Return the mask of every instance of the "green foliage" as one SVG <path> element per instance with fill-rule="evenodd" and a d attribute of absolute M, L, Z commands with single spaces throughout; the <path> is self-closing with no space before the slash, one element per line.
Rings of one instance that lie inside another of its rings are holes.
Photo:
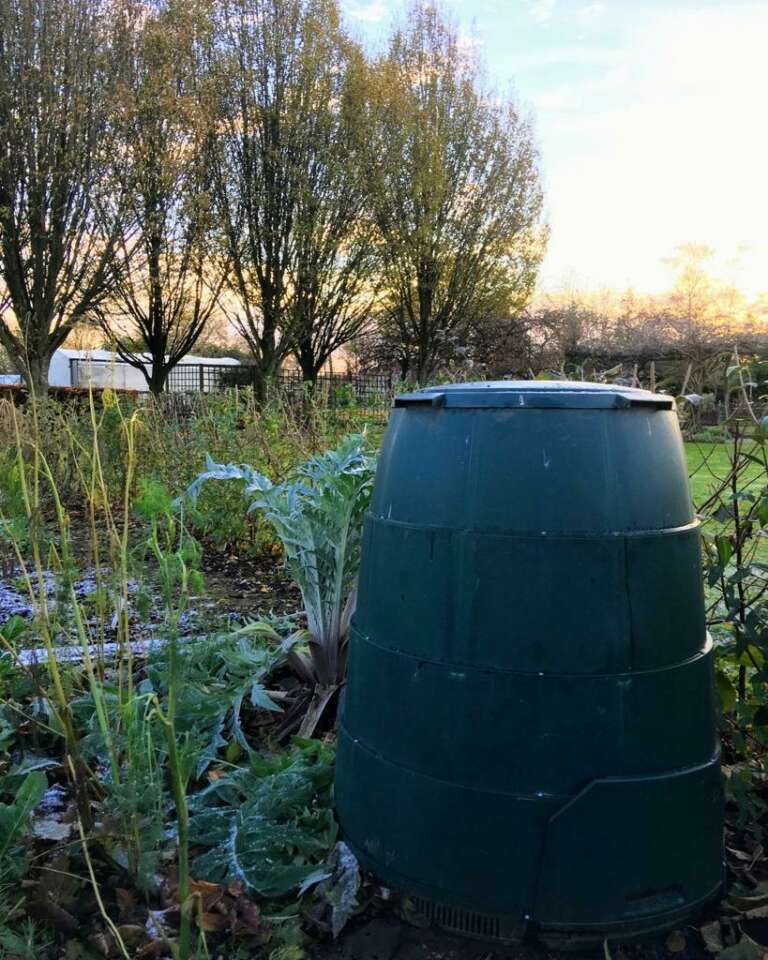
<path fill-rule="evenodd" d="M 9 775 L 0 779 L 0 795 L 12 792 L 16 795 L 9 803 L 0 803 L 0 880 L 21 877 L 26 861 L 20 845 L 28 829 L 32 813 L 41 800 L 47 788 L 47 777 L 40 771 L 32 771 L 26 775 L 18 787 L 14 783 L 9 790 Z"/>
<path fill-rule="evenodd" d="M 139 889 L 147 891 L 156 887 L 161 853 L 167 844 L 166 825 L 171 806 L 167 788 L 167 757 L 162 736 L 155 718 L 153 697 L 143 691 L 127 697 L 113 682 L 105 681 L 100 684 L 99 696 L 106 719 L 107 740 L 94 695 L 90 692 L 73 702 L 73 713 L 84 735 L 80 741 L 83 759 L 98 762 L 106 771 L 114 765 L 119 772 L 103 778 L 101 785 L 105 798 L 98 834 L 100 844 L 113 860 L 128 871 Z"/>
<path fill-rule="evenodd" d="M 760 820 L 766 806 L 754 786 L 755 775 L 762 777 L 768 768 L 768 556 L 765 545 L 768 532 L 768 435 L 758 423 L 733 420 L 720 430 L 721 443 L 689 444 L 695 505 L 702 520 L 702 537 L 708 626 L 715 643 L 715 681 L 723 716 L 724 756 L 727 795 L 736 812 L 736 824 L 762 838 Z"/>
<path fill-rule="evenodd" d="M 261 510 L 274 528 L 284 548 L 287 566 L 301 589 L 312 645 L 312 667 L 319 685 L 339 683 L 343 669 L 341 653 L 354 603 L 354 593 L 361 549 L 363 517 L 370 499 L 376 462 L 366 449 L 364 436 L 351 434 L 336 449 L 314 457 L 297 468 L 291 479 L 277 485 L 248 465 L 219 465 L 208 459 L 208 470 L 195 480 L 188 492 L 194 502 L 202 485 L 209 480 L 242 480 L 251 499 L 250 511 Z"/>
<path fill-rule="evenodd" d="M 142 479 L 141 484 L 141 496 L 135 503 L 136 512 L 149 522 L 149 530 L 146 537 L 138 544 L 136 554 L 143 559 L 151 558 L 156 568 L 155 579 L 159 587 L 164 602 L 167 622 L 176 628 L 180 618 L 187 609 L 190 593 L 202 593 L 203 581 L 200 571 L 201 551 L 199 543 L 189 534 L 184 523 L 183 514 L 165 486 L 156 480 Z"/>
<path fill-rule="evenodd" d="M 324 861 L 336 835 L 331 806 L 332 755 L 328 746 L 303 744 L 286 757 L 261 757 L 270 730 L 299 723 L 307 691 L 281 670 L 315 648 L 288 618 L 207 633 L 190 613 L 193 597 L 201 588 L 202 530 L 221 515 L 229 525 L 220 545 L 257 544 L 257 537 L 274 537 L 278 525 L 296 574 L 314 563 L 314 592 L 335 590 L 335 607 L 318 604 L 317 622 L 348 606 L 359 558 L 361 517 L 370 492 L 373 464 L 359 436 L 327 454 L 316 455 L 329 437 L 336 441 L 341 430 L 308 402 L 296 417 L 278 403 L 255 407 L 247 390 L 234 395 L 142 404 L 104 393 L 101 404 L 65 407 L 52 400 L 37 408 L 16 409 L 0 402 L 0 437 L 14 449 L 13 466 L 0 476 L 6 502 L 32 519 L 26 544 L 15 531 L 10 534 L 25 563 L 14 587 L 23 592 L 28 574 L 33 616 L 0 624 L 0 770 L 8 771 L 0 784 L 0 837 L 8 840 L 0 874 L 21 876 L 29 853 L 43 866 L 54 851 L 30 833 L 29 815 L 50 766 L 68 814 L 44 819 L 70 834 L 62 876 L 93 876 L 105 897 L 105 908 L 117 920 L 109 887 L 117 874 L 139 904 L 156 902 L 162 884 L 175 902 L 168 925 L 177 957 L 194 956 L 196 897 L 191 877 L 244 877 L 252 891 L 284 898 Z M 179 496 L 199 470 L 205 445 L 215 452 L 247 453 L 277 481 L 246 495 L 242 485 L 209 485 L 192 511 Z M 40 957 L 46 946 L 34 925 L 24 923 L 22 895 L 5 903 L 0 876 L 0 918 L 14 916 L 0 952 Z M 275 956 L 298 957 L 303 950 L 301 928 L 279 919 L 270 945 Z M 135 640 L 147 636 L 140 610 L 150 606 L 156 643 L 147 656 L 136 654 Z M 16 655 L 26 646 L 43 647 L 45 664 L 19 661 Z M 80 571 L 87 571 L 97 590 L 85 598 L 79 590 Z M 201 828 L 203 816 L 227 828 L 227 836 Z M 263 723 L 285 703 L 292 711 L 274 725 Z M 246 520 L 247 505 L 258 498 L 264 505 Z M 190 869 L 189 855 L 199 855 L 201 873 Z M 73 662 L 58 657 L 62 642 Z M 11 751 L 24 762 L 10 766 Z"/>
<path fill-rule="evenodd" d="M 183 398 L 173 394 L 142 401 L 108 392 L 94 397 L 95 415 L 92 419 L 86 404 L 50 399 L 33 414 L 29 407 L 13 410 L 9 404 L 0 403 L 0 520 L 14 521 L 13 538 L 29 547 L 31 534 L 20 498 L 20 475 L 15 447 L 16 427 L 21 438 L 35 438 L 34 446 L 24 439 L 23 460 L 31 480 L 35 445 L 51 469 L 57 492 L 64 506 L 76 513 L 84 504 L 84 488 L 93 472 L 99 477 L 98 487 L 87 494 L 94 497 L 97 511 L 120 504 L 124 498 L 127 461 L 126 422 L 135 416 L 135 478 L 132 490 L 142 501 L 157 483 L 174 498 L 182 494 L 200 472 L 209 453 L 215 462 L 246 462 L 276 480 L 284 478 L 300 463 L 318 452 L 338 444 L 347 432 L 365 428 L 371 420 L 365 413 L 350 407 L 343 415 L 325 406 L 323 393 L 294 403 L 279 393 L 258 404 L 251 387 Z M 202 490 L 194 508 L 185 513 L 185 527 L 209 549 L 231 554 L 258 553 L 274 544 L 274 533 L 260 514 L 250 514 L 242 487 L 235 484 Z M 45 517 L 50 516 L 51 492 L 47 483 L 40 490 L 42 510 L 35 517 L 34 535 L 47 549 L 53 538 L 41 539 Z M 371 430 L 380 432 L 382 424 L 375 420 Z"/>
<path fill-rule="evenodd" d="M 29 528 L 23 495 L 21 471 L 18 459 L 0 455 L 0 550 L 9 550 L 14 541 L 22 547 L 29 543 Z"/>
<path fill-rule="evenodd" d="M 43 769 L 52 765 L 50 761 L 35 761 L 31 758 L 0 777 L 0 960 L 36 960 L 43 956 L 48 945 L 41 936 L 37 926 L 29 919 L 19 920 L 19 908 L 23 898 L 19 896 L 19 882 L 27 872 L 29 861 L 24 842 L 29 832 L 32 813 L 43 797 L 48 785 Z M 2 735 L 2 718 L 0 714 L 0 738 Z M 3 748 L 0 742 L 0 754 Z"/>
<path fill-rule="evenodd" d="M 214 882 L 239 881 L 263 897 L 282 897 L 297 889 L 326 858 L 336 838 L 336 827 L 331 807 L 331 790 L 333 779 L 333 751 L 328 745 L 315 741 L 297 741 L 294 752 L 267 758 L 253 756 L 249 765 L 217 780 L 191 800 L 190 842 L 210 848 L 193 863 L 195 875 Z"/>
<path fill-rule="evenodd" d="M 187 740 L 195 776 L 200 777 L 223 749 L 233 742 L 249 754 L 253 751 L 242 726 L 241 719 L 244 703 L 249 702 L 254 708 L 275 711 L 281 710 L 266 692 L 263 682 L 284 656 L 279 635 L 266 623 L 252 623 L 233 632 L 182 645 L 177 652 L 179 692 L 176 705 L 176 728 L 178 736 Z M 170 679 L 169 651 L 161 648 L 153 654 L 147 668 L 147 680 L 140 685 L 143 692 L 151 692 L 162 698 L 167 696 Z M 268 645 L 264 639 L 276 641 Z"/>
<path fill-rule="evenodd" d="M 21 924 L 12 924 L 14 909 L 7 907 L 0 898 L 0 960 L 38 960 L 47 955 L 47 951 L 52 944 L 50 936 L 43 933 L 42 929 L 31 920 L 26 918 Z"/>

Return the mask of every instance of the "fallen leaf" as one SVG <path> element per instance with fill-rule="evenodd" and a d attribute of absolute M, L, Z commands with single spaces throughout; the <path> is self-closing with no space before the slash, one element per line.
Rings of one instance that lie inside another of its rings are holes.
<path fill-rule="evenodd" d="M 242 934 L 248 936 L 254 936 L 261 935 L 264 931 L 260 910 L 257 904 L 244 897 L 236 901 L 237 914 L 233 929 Z"/>
<path fill-rule="evenodd" d="M 668 936 L 665 943 L 667 950 L 671 953 L 679 953 L 685 951 L 687 944 L 686 938 L 681 931 L 673 931 Z"/>
<path fill-rule="evenodd" d="M 102 932 L 98 932 L 90 936 L 88 939 L 89 944 L 99 953 L 103 956 L 108 957 L 112 951 L 113 943 L 112 939 Z"/>
<path fill-rule="evenodd" d="M 38 899 L 48 899 L 65 906 L 73 902 L 83 884 L 80 878 L 72 873 L 71 865 L 68 857 L 64 856 L 53 857 L 45 864 L 40 867 L 39 879 L 36 884 L 38 891 Z"/>
<path fill-rule="evenodd" d="M 143 926 L 131 924 L 123 924 L 116 928 L 122 939 L 126 945 L 134 947 L 145 942 L 148 938 L 148 934 Z"/>
<path fill-rule="evenodd" d="M 752 860 L 752 856 L 744 851 L 740 850 L 730 847 L 726 847 L 727 852 L 737 859 L 743 861 L 749 862 Z"/>
<path fill-rule="evenodd" d="M 122 916 L 127 916 L 132 914 L 135 910 L 137 902 L 135 896 L 130 890 L 123 888 L 115 888 L 115 895 L 118 908 Z"/>
<path fill-rule="evenodd" d="M 79 929 L 79 923 L 67 910 L 47 898 L 43 900 L 36 900 L 29 903 L 26 911 L 34 918 L 49 924 L 58 930 L 68 934 L 76 933 Z"/>
<path fill-rule="evenodd" d="M 723 950 L 722 933 L 719 921 L 714 921 L 704 925 L 699 929 L 707 951 L 718 955 Z"/>
<path fill-rule="evenodd" d="M 195 920 L 198 927 L 205 932 L 220 932 L 228 928 L 230 922 L 228 917 L 222 913 L 204 912 L 195 915 Z"/>
<path fill-rule="evenodd" d="M 168 952 L 167 944 L 163 941 L 158 939 L 153 939 L 144 946 L 140 948 L 136 954 L 137 960 L 144 960 L 144 958 L 154 958 L 167 956 Z"/>
<path fill-rule="evenodd" d="M 738 943 L 725 949 L 720 955 L 721 960 L 762 960 L 763 952 L 762 948 L 745 934 Z"/>
<path fill-rule="evenodd" d="M 190 886 L 190 893 L 199 897 L 203 912 L 208 912 L 224 898 L 224 890 L 220 885 L 203 881 L 191 881 Z"/>
<path fill-rule="evenodd" d="M 744 896 L 732 895 L 728 897 L 725 903 L 744 913 L 768 905 L 768 894 L 764 893 L 756 896 Z"/>

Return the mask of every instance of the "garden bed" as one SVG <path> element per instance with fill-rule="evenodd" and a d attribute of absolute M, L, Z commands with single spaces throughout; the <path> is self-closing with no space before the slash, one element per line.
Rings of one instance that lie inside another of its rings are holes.
<path fill-rule="evenodd" d="M 97 414 L 47 405 L 36 428 L 26 413 L 0 407 L 8 454 L 0 454 L 2 538 L 0 697 L 0 819 L 24 826 L 0 855 L 0 958 L 189 957 L 355 960 L 519 957 L 523 960 L 555 955 L 543 948 L 482 945 L 424 929 L 410 902 L 356 870 L 340 843 L 331 803 L 337 682 L 318 703 L 308 627 L 306 571 L 319 550 L 331 570 L 337 515 L 319 510 L 322 498 L 302 500 L 326 472 L 350 470 L 346 495 L 364 501 L 369 480 L 359 487 L 358 467 L 370 478 L 369 454 L 354 450 L 318 461 L 317 453 L 339 443 L 339 421 L 267 409 L 258 414 L 241 397 L 205 398 L 185 412 L 108 405 Z M 647 944 L 607 944 L 606 953 L 618 958 L 726 956 L 734 960 L 761 960 L 768 947 L 768 872 L 763 848 L 768 807 L 765 766 L 768 721 L 763 664 L 763 499 L 768 486 L 759 446 L 688 447 L 697 501 L 705 502 L 705 577 L 723 707 L 722 740 L 728 802 L 727 835 L 729 898 L 704 916 L 700 925 Z M 286 562 L 285 545 L 296 539 L 295 517 L 283 507 L 300 502 L 314 533 Z M 209 465 L 208 478 L 195 501 L 182 496 L 204 465 L 205 447 L 225 466 Z M 299 463 L 306 464 L 300 490 L 292 487 Z M 246 515 L 249 498 L 260 500 L 256 512 Z M 310 716 L 311 736 L 296 737 Z M 225 464 L 254 462 L 256 472 Z M 362 451 L 375 447 L 375 427 Z M 736 466 L 736 500 L 729 479 Z"/>

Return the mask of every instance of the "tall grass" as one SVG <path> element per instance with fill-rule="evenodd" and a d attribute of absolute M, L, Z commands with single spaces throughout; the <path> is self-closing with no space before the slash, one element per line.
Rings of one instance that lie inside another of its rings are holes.
<path fill-rule="evenodd" d="M 105 523 L 114 538 L 114 524 L 127 522 L 126 497 L 136 497 L 144 480 L 159 481 L 173 496 L 180 496 L 205 466 L 207 455 L 217 462 L 247 462 L 279 484 L 296 465 L 337 444 L 348 433 L 360 432 L 366 425 L 373 435 L 384 428 L 382 421 L 350 408 L 338 412 L 306 399 L 300 402 L 277 394 L 260 406 L 250 389 L 235 389 L 220 393 L 135 398 L 106 391 L 90 399 L 64 402 L 49 399 L 43 404 L 16 408 L 8 399 L 0 399 L 0 508 L 12 492 L 10 472 L 14 469 L 17 434 L 35 441 L 24 445 L 25 461 L 37 455 L 44 458 L 62 504 L 80 523 L 83 503 L 88 504 L 91 542 L 88 549 L 105 548 Z M 258 516 L 246 516 L 247 503 L 241 490 L 232 487 L 204 492 L 186 522 L 192 532 L 213 550 L 257 552 L 271 536 Z M 53 509 L 51 491 L 42 485 L 39 491 L 43 517 Z M 124 427 L 129 421 L 134 425 L 129 435 Z"/>

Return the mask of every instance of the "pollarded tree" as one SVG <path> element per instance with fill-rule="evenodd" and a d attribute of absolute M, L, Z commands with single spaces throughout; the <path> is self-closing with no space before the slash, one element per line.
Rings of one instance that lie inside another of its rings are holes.
<path fill-rule="evenodd" d="M 495 99 L 483 88 L 479 61 L 462 47 L 456 35 L 433 6 L 419 2 L 411 8 L 406 26 L 393 34 L 387 54 L 372 65 L 363 142 L 370 208 L 379 234 L 387 326 L 397 328 L 403 349 L 409 356 L 409 377 L 422 383 L 436 371 L 444 344 L 464 339 L 473 325 L 503 310 L 519 309 L 530 294 L 545 245 L 541 222 L 542 200 L 537 153 L 530 125 L 513 102 Z"/>
<path fill-rule="evenodd" d="M 199 114 L 195 74 L 196 48 L 208 27 L 199 5 L 182 0 L 166 0 L 152 7 L 143 4 L 143 17 L 129 17 L 135 28 L 124 35 L 127 69 L 118 96 L 118 125 L 122 142 L 115 171 L 128 199 L 121 223 L 113 291 L 99 312 L 101 324 L 121 359 L 142 372 L 152 393 L 163 392 L 170 372 L 195 345 L 215 308 L 225 272 L 221 264 L 217 271 L 206 254 L 211 228 L 205 152 L 206 124 Z"/>
<path fill-rule="evenodd" d="M 373 307 L 377 294 L 377 264 L 359 153 L 362 133 L 365 70 L 362 55 L 339 31 L 336 22 L 324 37 L 316 39 L 312 54 L 316 65 L 315 106 L 304 118 L 305 148 L 299 155 L 302 168 L 294 222 L 294 244 L 289 273 L 290 283 L 285 329 L 305 381 L 313 382 L 334 351 L 350 342 L 360 332 Z"/>
<path fill-rule="evenodd" d="M 212 111 L 218 132 L 211 160 L 216 214 L 220 224 L 222 253 L 231 264 L 229 288 L 237 303 L 231 318 L 250 346 L 262 383 L 274 375 L 287 355 L 294 352 L 307 379 L 313 380 L 331 353 L 357 333 L 370 305 L 370 238 L 364 227 L 364 197 L 355 153 L 360 140 L 351 130 L 361 118 L 359 104 L 361 54 L 341 30 L 337 0 L 226 0 L 217 8 L 209 72 Z"/>
<path fill-rule="evenodd" d="M 113 54 L 113 18 L 108 0 L 0 0 L 0 341 L 16 366 L 40 393 L 47 391 L 50 357 L 80 321 L 92 315 L 109 291 L 117 236 L 115 222 L 122 195 L 110 178 L 110 162 L 114 147 L 109 117 L 111 90 L 121 63 Z"/>

